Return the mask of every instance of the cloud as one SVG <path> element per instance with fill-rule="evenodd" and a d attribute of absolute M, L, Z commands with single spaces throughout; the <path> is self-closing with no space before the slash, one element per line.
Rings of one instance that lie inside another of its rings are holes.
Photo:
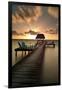
<path fill-rule="evenodd" d="M 38 19 L 38 17 L 42 15 L 42 8 L 40 6 L 24 6 L 24 5 L 19 5 L 14 7 L 14 8 L 11 8 L 15 10 L 12 10 L 12 16 L 13 16 L 13 20 L 15 20 L 16 21 L 29 23 L 28 24 L 30 23 L 37 20 Z M 15 9 L 14 8 L 15 8 Z M 15 18 L 15 19 L 14 19 Z M 14 22 L 14 21 L 13 21 Z"/>
<path fill-rule="evenodd" d="M 15 31 L 12 31 L 13 36 L 14 35 L 18 35 L 19 34 Z"/>
<path fill-rule="evenodd" d="M 12 35 L 17 35 L 17 36 L 21 35 L 24 36 L 26 34 L 22 33 L 17 33 L 16 31 L 12 31 Z"/>
<path fill-rule="evenodd" d="M 24 33 L 27 34 L 36 35 L 40 32 L 36 32 L 31 30 L 29 31 Z"/>
<path fill-rule="evenodd" d="M 12 23 L 15 24 L 16 24 L 17 20 L 15 16 L 13 14 L 12 17 Z"/>
<path fill-rule="evenodd" d="M 52 16 L 56 18 L 58 18 L 59 11 L 58 7 L 49 7 L 48 9 L 48 13 Z"/>
<path fill-rule="evenodd" d="M 57 30 L 55 29 L 50 29 L 46 31 L 46 33 L 51 34 L 57 34 Z"/>
<path fill-rule="evenodd" d="M 16 16 L 12 14 L 12 23 L 13 25 L 17 24 L 24 23 L 24 20 L 20 18 L 20 17 L 16 12 Z"/>

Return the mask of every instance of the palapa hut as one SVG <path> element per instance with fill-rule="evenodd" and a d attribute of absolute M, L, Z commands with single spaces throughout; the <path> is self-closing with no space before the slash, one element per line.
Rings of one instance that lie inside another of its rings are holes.
<path fill-rule="evenodd" d="M 45 38 L 44 34 L 37 34 L 36 39 L 40 39 L 44 40 Z"/>
<path fill-rule="evenodd" d="M 44 34 L 37 34 L 36 38 L 37 40 L 36 46 L 37 45 L 38 46 L 42 44 L 45 38 Z"/>

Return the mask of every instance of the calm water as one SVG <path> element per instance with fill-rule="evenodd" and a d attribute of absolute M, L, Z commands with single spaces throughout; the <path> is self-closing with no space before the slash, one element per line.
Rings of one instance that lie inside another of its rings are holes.
<path fill-rule="evenodd" d="M 47 84 L 47 83 L 51 84 L 49 83 L 58 83 L 58 46 L 56 41 L 56 45 L 55 48 L 46 48 L 45 50 L 45 54 L 43 68 L 43 83 Z"/>
<path fill-rule="evenodd" d="M 21 40 L 12 40 L 12 66 L 16 63 L 15 60 L 15 48 L 18 48 L 19 47 L 18 42 L 19 41 L 23 41 Z M 38 41 L 28 40 L 23 40 L 28 46 L 32 45 L 36 45 L 34 44 Z M 20 51 L 21 52 L 17 52 L 17 62 L 21 59 L 22 59 L 21 55 L 22 57 L 22 52 Z M 27 53 L 28 55 L 28 52 Z M 23 54 L 24 56 L 24 53 Z"/>
<path fill-rule="evenodd" d="M 41 83 L 45 84 L 50 83 L 48 84 L 53 83 L 58 83 L 58 41 L 55 41 L 56 45 L 55 48 L 50 47 L 46 47 L 45 50 L 45 54 L 44 59 L 43 68 L 42 73 L 43 71 L 42 75 L 42 78 L 43 82 Z M 12 40 L 12 67 L 15 63 L 15 53 L 14 49 L 20 46 L 18 44 L 17 42 L 20 40 Z M 30 41 L 28 40 L 27 42 L 25 39 L 25 43 L 28 45 L 33 45 L 37 42 L 32 40 Z M 21 59 L 22 59 L 21 54 L 21 52 L 18 52 L 18 56 L 17 59 L 18 57 L 17 62 Z"/>

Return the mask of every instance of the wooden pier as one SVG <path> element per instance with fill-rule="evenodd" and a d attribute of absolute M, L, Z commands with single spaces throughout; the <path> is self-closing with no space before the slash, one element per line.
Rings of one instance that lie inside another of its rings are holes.
<path fill-rule="evenodd" d="M 46 42 L 46 46 L 53 46 L 53 48 L 55 48 L 55 44 L 54 41 L 47 40 L 49 41 Z"/>
<path fill-rule="evenodd" d="M 28 51 L 28 55 L 29 54 L 37 48 L 16 48 L 15 51 L 15 58 L 17 61 L 17 52 L 20 51 L 22 52 L 22 59 L 23 57 L 23 51 L 25 53 L 25 57 L 26 55 L 27 50 Z"/>
<path fill-rule="evenodd" d="M 39 86 L 41 83 L 41 79 L 39 78 L 43 75 L 41 73 L 42 69 L 41 71 L 43 64 L 43 60 L 45 48 L 45 42 L 33 52 L 31 53 L 33 54 L 28 55 L 28 57 L 23 58 L 21 63 L 21 61 L 20 61 L 14 66 L 12 68 L 12 86 L 10 87 L 24 87 L 25 85 L 25 87 L 29 86 L 27 87 L 32 86 Z M 21 50 L 19 49 L 14 50 L 16 51 L 17 54 L 17 51 Z M 29 51 L 31 51 L 30 49 Z"/>

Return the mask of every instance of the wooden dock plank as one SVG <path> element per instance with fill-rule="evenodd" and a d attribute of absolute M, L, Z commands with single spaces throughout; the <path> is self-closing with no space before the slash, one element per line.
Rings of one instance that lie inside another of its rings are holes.
<path fill-rule="evenodd" d="M 12 87 L 20 87 L 29 86 L 36 85 L 40 85 L 41 81 L 40 80 L 41 75 L 40 74 L 43 62 L 43 59 L 45 47 L 45 43 L 42 45 L 29 56 L 29 57 L 23 59 L 25 60 L 21 59 L 23 60 L 22 63 L 20 61 L 17 65 L 16 63 L 16 67 L 15 65 L 12 69 Z"/>

